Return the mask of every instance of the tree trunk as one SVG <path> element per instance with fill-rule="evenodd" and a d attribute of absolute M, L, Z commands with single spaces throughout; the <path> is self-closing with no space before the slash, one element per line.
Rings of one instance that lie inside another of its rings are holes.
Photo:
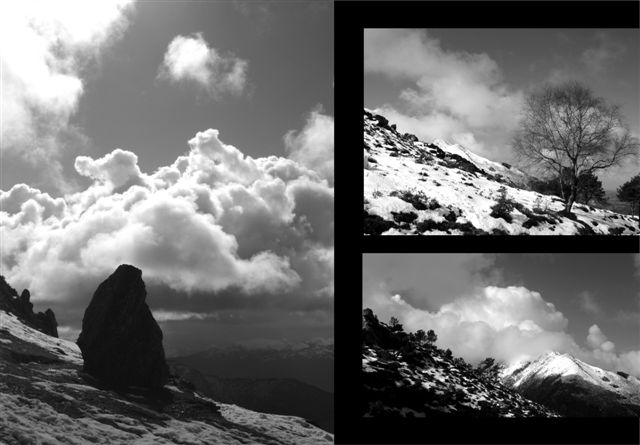
<path fill-rule="evenodd" d="M 570 190 L 569 195 L 565 202 L 565 206 L 564 213 L 568 215 L 569 214 L 571 213 L 571 210 L 576 198 L 577 193 L 578 183 L 577 178 L 574 178 L 571 185 L 570 186 Z"/>
<path fill-rule="evenodd" d="M 564 212 L 566 214 L 570 214 L 571 212 L 572 205 L 574 204 L 575 200 L 575 194 L 572 190 L 565 203 L 565 207 Z"/>

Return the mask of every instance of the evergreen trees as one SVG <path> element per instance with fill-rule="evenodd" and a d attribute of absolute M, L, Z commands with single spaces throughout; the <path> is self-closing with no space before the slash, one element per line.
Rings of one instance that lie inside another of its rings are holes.
<path fill-rule="evenodd" d="M 637 212 L 640 219 L 640 174 L 638 174 L 617 189 L 617 196 L 621 201 L 629 203 L 631 208 L 631 214 L 635 216 Z"/>

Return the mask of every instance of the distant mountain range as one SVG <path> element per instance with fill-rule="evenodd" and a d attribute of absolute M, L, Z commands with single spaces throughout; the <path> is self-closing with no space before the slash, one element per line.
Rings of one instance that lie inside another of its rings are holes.
<path fill-rule="evenodd" d="M 540 194 L 530 188 L 531 179 L 527 174 L 507 163 L 494 162 L 476 154 L 460 144 L 452 144 L 442 140 L 423 142 L 414 135 L 400 132 L 385 117 L 364 109 L 364 196 L 363 229 L 367 235 L 418 235 L 422 234 L 493 235 L 584 235 L 594 234 L 615 235 L 640 235 L 640 226 L 637 218 L 581 203 L 575 203 L 570 216 L 562 214 L 565 205 L 560 197 Z"/>
<path fill-rule="evenodd" d="M 207 375 L 213 375 L 220 378 L 273 379 L 289 378 L 298 380 L 328 392 L 333 392 L 333 366 L 334 362 L 333 343 L 321 340 L 291 344 L 285 343 L 246 345 L 238 344 L 234 345 L 214 347 L 204 351 L 180 357 L 172 357 L 175 361 L 193 368 Z"/>
<path fill-rule="evenodd" d="M 215 399 L 228 403 L 233 403 L 246 408 L 268 413 L 299 416 L 328 431 L 333 432 L 333 342 L 324 340 L 314 340 L 300 343 L 268 342 L 229 345 L 216 347 L 197 353 L 181 357 L 175 357 L 169 360 L 172 371 L 194 382 L 197 390 Z"/>
<path fill-rule="evenodd" d="M 287 378 L 263 378 L 259 379 L 245 378 L 221 378 L 214 375 L 206 375 L 193 368 L 184 365 L 174 359 L 170 359 L 169 364 L 172 374 L 180 376 L 194 384 L 194 389 L 204 395 L 220 402 L 233 404 L 253 410 L 272 414 L 291 415 L 301 417 L 327 431 L 333 432 L 333 394 L 295 379 Z"/>

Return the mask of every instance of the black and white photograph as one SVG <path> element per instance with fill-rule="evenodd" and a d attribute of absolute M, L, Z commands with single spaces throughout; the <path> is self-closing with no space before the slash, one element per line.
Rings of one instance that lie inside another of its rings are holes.
<path fill-rule="evenodd" d="M 364 29 L 364 199 L 363 230 L 366 235 L 640 235 L 640 165 L 638 160 L 640 129 L 640 43 L 636 29 L 448 29 L 375 29 Z"/>
<path fill-rule="evenodd" d="M 363 398 L 361 402 L 361 416 L 379 419 L 402 418 L 421 419 L 433 429 L 432 419 L 453 418 L 640 418 L 640 304 L 640 254 L 365 254 L 363 260 L 362 367 Z"/>
<path fill-rule="evenodd" d="M 259 1 L 26 0 L 0 2 L 2 89 L 0 191 L 0 444 L 333 444 L 334 278 L 334 129 L 333 2 L 323 1 L 276 2 Z"/>

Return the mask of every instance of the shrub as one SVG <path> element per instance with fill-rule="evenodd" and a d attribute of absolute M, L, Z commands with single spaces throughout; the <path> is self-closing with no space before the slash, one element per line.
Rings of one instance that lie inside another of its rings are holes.
<path fill-rule="evenodd" d="M 411 203 L 416 210 L 426 210 L 427 208 L 428 199 L 423 191 L 413 192 L 409 190 L 399 192 L 397 191 L 392 192 L 391 195 L 399 198 L 406 202 Z"/>
<path fill-rule="evenodd" d="M 415 212 L 391 212 L 394 219 L 397 223 L 410 223 L 416 220 L 418 216 Z"/>
<path fill-rule="evenodd" d="M 609 235 L 620 235 L 624 232 L 624 228 L 622 227 L 610 227 L 609 230 Z"/>
<path fill-rule="evenodd" d="M 446 221 L 453 222 L 454 222 L 457 220 L 457 216 L 455 212 L 453 211 L 449 211 L 444 217 Z"/>
<path fill-rule="evenodd" d="M 508 223 L 512 222 L 512 218 L 510 214 L 514 207 L 514 203 L 508 198 L 506 188 L 501 186 L 499 190 L 499 195 L 496 204 L 492 207 L 492 211 L 489 215 L 495 218 L 500 218 L 504 219 Z"/>
<path fill-rule="evenodd" d="M 379 235 L 388 230 L 397 226 L 393 221 L 388 221 L 377 215 L 369 214 L 365 209 L 364 213 L 363 226 L 365 234 L 374 235 Z"/>
<path fill-rule="evenodd" d="M 452 352 L 451 350 L 447 348 L 444 354 L 446 358 L 451 359 L 452 357 Z"/>
<path fill-rule="evenodd" d="M 389 321 L 389 324 L 392 332 L 400 332 L 403 330 L 403 326 L 399 323 L 399 320 L 395 317 L 391 317 Z"/>

